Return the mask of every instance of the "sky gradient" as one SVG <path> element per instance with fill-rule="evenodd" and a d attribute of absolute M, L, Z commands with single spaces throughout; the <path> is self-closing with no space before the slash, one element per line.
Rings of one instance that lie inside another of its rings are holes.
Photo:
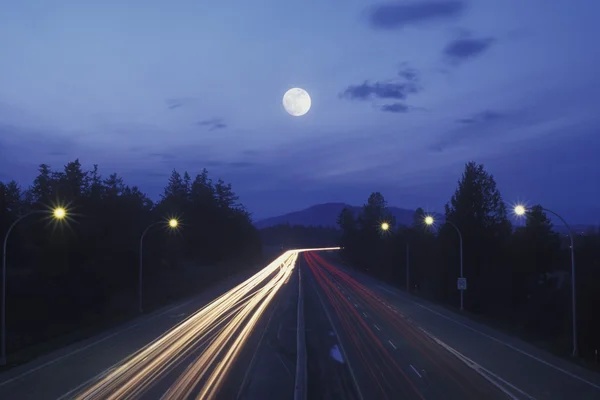
<path fill-rule="evenodd" d="M 57 168 L 78 157 L 87 169 L 97 163 L 104 175 L 115 171 L 156 199 L 173 168 L 195 174 L 205 167 L 213 177 L 229 181 L 257 220 L 328 201 L 363 204 L 371 191 L 381 191 L 391 205 L 442 211 L 453 192 L 467 160 L 482 162 L 495 177 L 505 200 L 544 204 L 575 223 L 600 223 L 600 53 L 598 49 L 600 3 L 596 0 L 555 1 L 539 0 L 421 0 L 389 2 L 345 0 L 291 2 L 272 0 L 202 2 L 196 0 L 134 1 L 23 0 L 2 6 L 0 30 L 0 180 L 15 179 L 29 185 L 40 162 Z M 282 109 L 281 97 L 292 86 L 308 90 L 313 106 L 307 115 L 293 118 Z"/>

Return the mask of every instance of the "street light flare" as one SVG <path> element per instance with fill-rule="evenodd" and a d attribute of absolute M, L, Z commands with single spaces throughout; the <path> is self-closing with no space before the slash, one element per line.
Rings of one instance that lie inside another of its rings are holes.
<path fill-rule="evenodd" d="M 65 209 L 61 207 L 56 207 L 53 212 L 53 216 L 57 219 L 62 219 L 66 217 L 66 211 Z"/>
<path fill-rule="evenodd" d="M 431 216 L 426 216 L 424 219 L 425 224 L 430 226 L 434 224 L 434 218 Z"/>
<path fill-rule="evenodd" d="M 387 222 L 383 222 L 381 225 L 381 229 L 385 231 L 387 231 L 389 228 L 389 224 Z"/>
<path fill-rule="evenodd" d="M 172 228 L 176 228 L 178 225 L 178 220 L 174 219 L 170 219 L 169 222 L 169 226 Z"/>
<path fill-rule="evenodd" d="M 518 216 L 523 216 L 526 212 L 526 208 L 522 205 L 516 205 L 514 208 L 514 213 Z"/>

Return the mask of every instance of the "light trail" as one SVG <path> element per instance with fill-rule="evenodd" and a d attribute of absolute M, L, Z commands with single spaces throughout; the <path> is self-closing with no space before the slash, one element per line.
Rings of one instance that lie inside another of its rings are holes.
<path fill-rule="evenodd" d="M 284 253 L 258 273 L 219 297 L 192 315 L 187 319 L 136 353 L 127 358 L 113 369 L 101 375 L 98 379 L 79 391 L 73 398 L 84 400 L 106 399 L 110 400 L 139 398 L 184 361 L 190 363 L 161 397 L 165 400 L 189 398 L 204 399 L 215 399 L 234 363 L 264 312 L 280 289 L 289 279 L 295 267 L 300 252 L 311 251 L 338 250 L 338 247 L 327 248 L 290 250 Z"/>

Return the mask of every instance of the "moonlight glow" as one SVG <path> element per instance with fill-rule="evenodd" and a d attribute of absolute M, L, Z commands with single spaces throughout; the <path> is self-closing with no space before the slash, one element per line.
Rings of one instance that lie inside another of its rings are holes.
<path fill-rule="evenodd" d="M 306 114 L 310 110 L 311 106 L 311 99 L 308 93 L 304 89 L 298 88 L 289 89 L 284 95 L 282 103 L 285 109 L 290 115 L 295 116 L 301 116 Z"/>

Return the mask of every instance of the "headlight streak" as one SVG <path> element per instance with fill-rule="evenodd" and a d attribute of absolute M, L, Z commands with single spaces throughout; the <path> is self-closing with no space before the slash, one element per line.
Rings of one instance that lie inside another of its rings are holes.
<path fill-rule="evenodd" d="M 253 276 L 203 307 L 177 326 L 126 359 L 113 369 L 79 391 L 73 398 L 89 400 L 101 399 L 114 400 L 139 398 L 150 389 L 161 379 L 184 361 L 191 363 L 161 397 L 166 400 L 187 398 L 206 399 L 215 399 L 228 374 L 258 322 L 276 294 L 289 279 L 295 267 L 299 252 L 314 250 L 336 250 L 340 248 L 328 248 L 326 249 L 307 249 L 287 251 Z"/>

